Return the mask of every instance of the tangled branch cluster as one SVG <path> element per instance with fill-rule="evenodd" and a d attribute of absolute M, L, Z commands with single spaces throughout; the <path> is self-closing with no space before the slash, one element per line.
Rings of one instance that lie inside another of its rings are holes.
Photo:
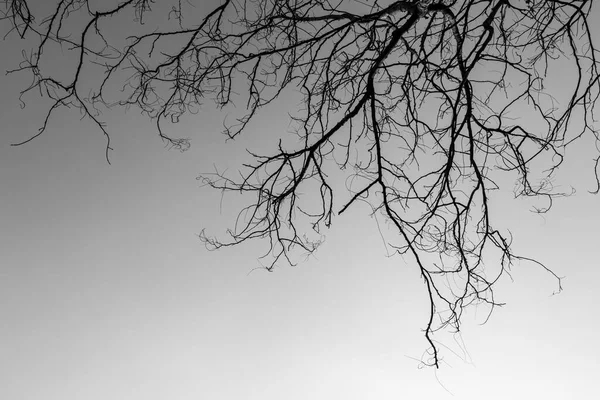
<path fill-rule="evenodd" d="M 431 348 L 429 363 L 438 366 L 440 357 L 431 335 L 440 328 L 459 329 L 463 309 L 474 304 L 498 305 L 493 296 L 494 285 L 516 259 L 526 259 L 511 252 L 511 236 L 492 227 L 490 194 L 497 186 L 493 177 L 507 174 L 517 180 L 517 196 L 545 196 L 549 210 L 554 197 L 569 194 L 556 192 L 548 183 L 562 163 L 565 147 L 587 134 L 599 139 L 593 127 L 593 108 L 599 95 L 597 59 L 589 24 L 592 0 L 386 0 L 225 0 L 199 18 L 190 18 L 192 6 L 175 1 L 170 10 L 157 10 L 154 0 L 124 0 L 111 8 L 90 0 L 60 0 L 48 17 L 37 24 L 26 0 L 5 0 L 5 17 L 20 36 L 37 35 L 40 43 L 16 71 L 30 71 L 34 82 L 23 94 L 38 88 L 54 102 L 38 135 L 46 129 L 48 119 L 58 107 L 77 107 L 110 137 L 97 109 L 103 106 L 137 106 L 155 121 L 161 137 L 184 151 L 190 143 L 169 137 L 162 124 L 175 121 L 208 98 L 225 108 L 243 91 L 247 112 L 224 132 L 232 138 L 247 130 L 248 124 L 287 90 L 298 91 L 304 96 L 304 107 L 293 118 L 300 141 L 296 147 L 280 145 L 274 154 L 254 155 L 254 164 L 246 165 L 239 180 L 218 174 L 201 178 L 215 189 L 253 194 L 253 201 L 243 212 L 227 240 L 201 235 L 206 244 L 216 248 L 260 238 L 270 242 L 268 270 L 281 260 L 293 263 L 293 251 L 313 252 L 319 244 L 298 227 L 299 220 L 308 221 L 316 232 L 331 225 L 334 214 L 342 214 L 358 201 L 365 201 L 386 218 L 398 236 L 390 245 L 400 254 L 407 254 L 422 274 L 431 307 L 424 334 Z M 39 66 L 51 43 L 67 47 L 78 56 L 73 59 L 74 73 L 63 82 Z M 563 59 L 572 78 L 566 103 L 561 106 L 545 91 L 549 67 Z M 140 32 L 119 47 L 108 37 L 110 22 L 122 13 L 139 22 Z M 346 193 L 334 192 L 330 171 L 351 168 L 354 178 Z M 91 93 L 83 95 L 82 72 L 93 65 L 103 68 Z M 144 20 L 160 11 L 171 18 L 169 27 L 145 28 Z M 115 102 L 105 100 L 106 87 L 117 80 L 123 85 L 122 97 Z M 298 195 L 304 189 L 318 202 L 305 208 Z M 496 274 L 485 268 L 484 256 L 495 255 Z M 69 22 L 84 15 L 86 24 L 74 31 Z"/>

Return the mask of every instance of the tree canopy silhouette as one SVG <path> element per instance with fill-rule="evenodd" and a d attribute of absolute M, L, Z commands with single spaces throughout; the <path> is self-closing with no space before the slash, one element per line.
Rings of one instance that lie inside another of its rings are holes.
<path fill-rule="evenodd" d="M 224 129 L 231 139 L 250 129 L 249 125 L 285 93 L 298 92 L 304 97 L 303 108 L 289 110 L 297 142 L 280 141 L 276 152 L 252 155 L 254 162 L 240 167 L 239 175 L 209 174 L 200 178 L 214 189 L 250 194 L 252 199 L 226 237 L 200 236 L 209 247 L 218 248 L 256 239 L 268 240 L 267 270 L 281 262 L 295 263 L 298 255 L 314 252 L 322 240 L 321 231 L 357 202 L 367 202 L 376 214 L 384 217 L 393 232 L 388 244 L 420 271 L 430 303 L 424 331 L 430 349 L 425 363 L 440 366 L 439 347 L 431 336 L 439 329 L 459 330 L 462 312 L 469 305 L 488 304 L 490 313 L 497 303 L 493 289 L 515 260 L 533 261 L 555 277 L 560 291 L 560 278 L 540 262 L 513 253 L 511 233 L 494 228 L 491 194 L 506 176 L 516 183 L 515 196 L 543 197 L 542 213 L 551 209 L 553 197 L 569 195 L 552 187 L 552 178 L 562 163 L 567 146 L 587 135 L 599 143 L 593 112 L 600 91 L 598 65 L 590 23 L 592 0 L 222 0 L 209 8 L 203 1 L 118 0 L 113 1 L 63 0 L 36 4 L 29 0 L 4 0 L 4 21 L 12 36 L 36 41 L 32 51 L 23 51 L 23 60 L 10 73 L 28 73 L 33 81 L 22 93 L 23 97 L 36 92 L 52 101 L 39 132 L 16 145 L 21 145 L 44 133 L 54 112 L 60 108 L 77 108 L 107 139 L 106 158 L 111 150 L 110 131 L 101 114 L 109 107 L 136 107 L 155 122 L 160 137 L 182 151 L 188 148 L 190 141 L 171 137 L 168 127 L 186 113 L 198 112 L 204 101 L 212 100 L 220 107 L 235 106 L 243 114 Z M 330 176 L 341 169 L 351 174 L 344 191 L 337 189 Z M 559 93 L 552 93 L 552 70 L 558 67 L 563 78 Z M 60 49 L 64 53 L 61 69 L 52 69 L 45 64 Z M 596 172 L 595 193 L 600 187 Z"/>

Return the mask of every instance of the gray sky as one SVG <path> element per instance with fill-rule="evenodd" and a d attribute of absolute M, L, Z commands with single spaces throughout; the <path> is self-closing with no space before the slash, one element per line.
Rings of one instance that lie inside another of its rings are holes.
<path fill-rule="evenodd" d="M 199 185 L 196 175 L 213 170 L 213 165 L 235 169 L 245 148 L 270 146 L 263 132 L 286 130 L 287 118 L 275 110 L 256 122 L 241 140 L 225 144 L 219 133 L 222 116 L 209 111 L 181 122 L 177 133 L 193 138 L 191 150 L 185 153 L 166 150 L 150 123 L 135 111 L 111 115 L 109 128 L 113 135 L 112 166 L 104 162 L 104 137 L 75 112 L 62 111 L 52 119 L 48 132 L 18 149 L 9 145 L 38 131 L 44 105 L 33 100 L 21 111 L 16 97 L 28 78 L 2 75 L 0 102 L 0 221 L 0 398 L 15 400 L 194 399 L 392 399 L 405 395 L 423 398 L 502 399 L 512 396 L 550 399 L 573 398 L 596 392 L 600 358 L 597 284 L 600 280 L 597 256 L 600 233 L 599 198 L 585 192 L 593 187 L 590 141 L 572 147 L 556 183 L 579 190 L 575 196 L 557 201 L 552 212 L 543 218 L 528 211 L 534 202 L 512 199 L 511 186 L 494 197 L 494 219 L 514 233 L 516 252 L 537 257 L 564 279 L 564 292 L 554 297 L 555 281 L 535 264 L 516 264 L 511 272 L 515 282 L 505 279 L 498 286 L 496 299 L 507 303 L 482 327 L 486 309 L 471 309 L 465 316 L 462 336 L 436 335 L 444 347 L 441 370 L 419 369 L 418 360 L 427 346 L 422 333 L 427 317 L 427 303 L 422 281 L 410 258 L 387 257 L 375 223 L 364 206 L 337 218 L 317 256 L 296 267 L 282 267 L 271 273 L 255 269 L 264 244 L 258 242 L 209 253 L 195 236 L 205 227 L 216 234 L 230 226 L 239 203 L 235 196 L 225 197 Z M 0 67 L 4 71 L 17 63 L 20 50 L 5 40 Z"/>

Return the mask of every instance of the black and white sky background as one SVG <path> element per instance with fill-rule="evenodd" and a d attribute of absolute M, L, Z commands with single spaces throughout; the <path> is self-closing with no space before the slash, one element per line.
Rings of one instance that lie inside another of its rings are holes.
<path fill-rule="evenodd" d="M 511 273 L 515 281 L 502 280 L 495 295 L 508 305 L 495 311 L 488 323 L 481 327 L 487 309 L 471 309 L 465 316 L 462 336 L 440 335 L 444 360 L 439 371 L 416 368 L 426 345 L 422 332 L 427 319 L 427 299 L 420 276 L 409 258 L 387 257 L 385 246 L 367 207 L 359 207 L 337 219 L 317 255 L 295 268 L 282 266 L 272 273 L 254 269 L 265 244 L 257 242 L 209 253 L 196 237 L 203 227 L 217 234 L 231 225 L 240 204 L 235 196 L 225 197 L 198 184 L 198 173 L 212 171 L 215 165 L 236 170 L 246 147 L 259 150 L 273 146 L 272 138 L 287 130 L 286 108 L 298 106 L 294 101 L 280 103 L 260 117 L 240 140 L 226 143 L 220 133 L 224 114 L 208 109 L 175 125 L 176 135 L 192 138 L 192 149 L 184 153 L 165 149 L 150 122 L 133 110 L 127 113 L 117 110 L 107 116 L 113 139 L 110 166 L 104 159 L 105 137 L 75 112 L 61 111 L 52 118 L 48 132 L 23 147 L 9 147 L 36 132 L 43 119 L 44 103 L 33 98 L 20 110 L 17 93 L 28 83 L 25 75 L 0 76 L 0 398 L 15 400 L 45 400 L 332 399 L 452 398 L 469 399 L 543 398 L 548 399 L 582 398 L 597 393 L 600 354 L 598 317 L 600 270 L 600 197 L 586 193 L 593 188 L 593 143 L 582 141 L 571 148 L 555 184 L 578 191 L 574 197 L 558 200 L 550 214 L 543 217 L 529 212 L 534 202 L 513 199 L 512 186 L 502 188 L 493 199 L 493 218 L 514 233 L 514 250 L 537 258 L 565 278 L 563 294 L 550 296 L 557 287 L 551 276 L 533 264 L 516 264 Z M 1 70 L 15 67 L 23 44 L 12 39 L 2 42 Z"/>

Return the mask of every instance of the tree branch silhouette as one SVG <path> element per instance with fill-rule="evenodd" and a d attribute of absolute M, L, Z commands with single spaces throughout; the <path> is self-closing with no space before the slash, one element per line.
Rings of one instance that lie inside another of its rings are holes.
<path fill-rule="evenodd" d="M 101 118 L 103 107 L 136 107 L 155 122 L 159 137 L 184 152 L 190 141 L 170 137 L 164 123 L 176 123 L 182 115 L 199 110 L 206 98 L 225 108 L 244 98 L 243 116 L 225 127 L 224 134 L 234 139 L 288 90 L 303 94 L 304 108 L 291 116 L 299 141 L 297 146 L 280 145 L 272 154 L 252 154 L 254 162 L 243 167 L 238 178 L 219 173 L 203 175 L 199 179 L 216 190 L 254 195 L 252 203 L 243 209 L 226 238 L 200 234 L 201 239 L 211 248 L 231 246 L 257 238 L 269 242 L 267 269 L 271 271 L 280 260 L 294 265 L 296 255 L 315 252 L 321 242 L 320 232 L 359 201 L 365 201 L 384 216 L 397 235 L 389 244 L 399 254 L 407 254 L 420 272 L 430 302 L 424 331 L 431 358 L 423 362 L 439 367 L 440 353 L 431 336 L 439 329 L 460 330 L 462 313 L 468 305 L 487 304 L 490 310 L 501 304 L 494 299 L 494 286 L 516 260 L 532 261 L 554 276 L 561 291 L 561 279 L 540 262 L 512 252 L 512 235 L 494 228 L 492 192 L 498 189 L 498 177 L 509 176 L 517 182 L 514 195 L 545 198 L 548 204 L 536 211 L 548 212 L 554 198 L 572 194 L 555 190 L 551 182 L 570 144 L 585 136 L 599 140 L 592 113 L 600 92 L 597 53 L 590 27 L 591 0 L 373 0 L 224 0 L 196 19 L 193 4 L 174 0 L 169 8 L 152 0 L 123 0 L 112 5 L 86 0 L 62 0 L 38 23 L 33 5 L 25 0 L 6 0 L 3 19 L 20 38 L 36 38 L 37 45 L 11 73 L 29 73 L 33 81 L 21 95 L 36 91 L 52 100 L 41 129 L 34 136 L 14 145 L 24 144 L 45 132 L 51 117 L 59 108 L 76 108 L 107 137 L 106 158 L 111 150 L 109 129 Z M 567 101 L 563 106 L 546 90 L 550 67 L 560 62 L 569 78 Z M 68 49 L 68 78 L 44 69 L 43 62 L 55 48 Z M 115 38 L 110 25 L 121 15 L 136 22 L 136 35 Z M 335 190 L 329 172 L 350 168 L 354 177 L 346 192 Z M 123 88 L 117 101 L 107 101 L 107 87 L 116 84 Z M 305 206 L 299 194 L 303 189 L 318 202 L 317 208 Z M 318 238 L 298 226 L 307 221 Z M 87 70 L 93 71 L 91 80 L 82 81 Z M 500 266 L 493 274 L 485 263 Z"/>

